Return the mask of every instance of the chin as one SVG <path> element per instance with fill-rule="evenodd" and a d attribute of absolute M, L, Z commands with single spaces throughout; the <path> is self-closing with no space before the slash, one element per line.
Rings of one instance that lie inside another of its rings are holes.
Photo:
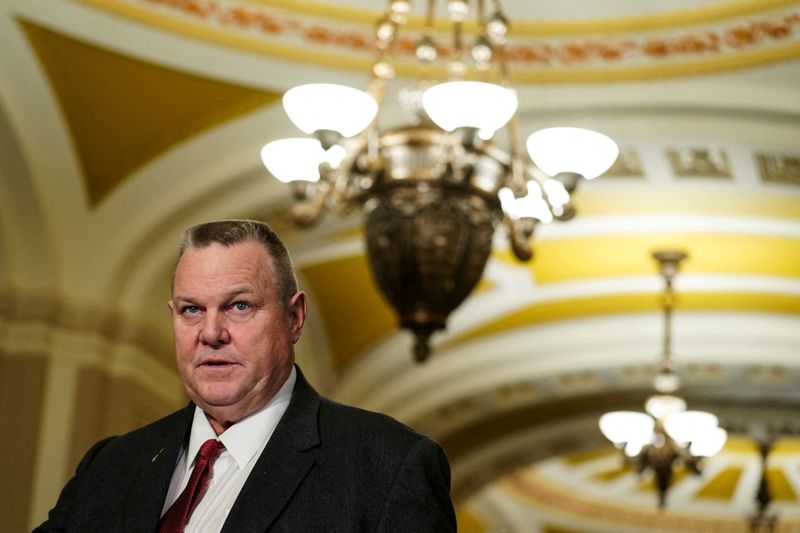
<path fill-rule="evenodd" d="M 196 404 L 219 408 L 230 406 L 235 404 L 241 400 L 243 396 L 241 390 L 230 387 L 220 387 L 217 385 L 210 387 L 199 387 L 192 397 Z"/>

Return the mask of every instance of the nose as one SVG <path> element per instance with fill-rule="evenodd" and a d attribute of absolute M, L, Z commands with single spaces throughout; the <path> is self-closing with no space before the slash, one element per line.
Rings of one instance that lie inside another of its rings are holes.
<path fill-rule="evenodd" d="M 226 320 L 224 314 L 209 309 L 206 314 L 199 333 L 199 340 L 201 344 L 214 348 L 226 345 L 230 342 L 230 335 L 226 326 Z"/>

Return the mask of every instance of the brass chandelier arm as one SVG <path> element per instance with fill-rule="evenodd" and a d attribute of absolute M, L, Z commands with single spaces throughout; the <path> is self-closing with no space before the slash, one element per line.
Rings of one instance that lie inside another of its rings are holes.
<path fill-rule="evenodd" d="M 526 171 L 526 164 L 523 157 L 522 143 L 519 131 L 517 114 L 514 114 L 505 126 L 509 139 L 510 171 L 507 176 L 507 186 L 513 191 L 515 196 L 521 197 L 527 194 L 526 185 L 527 179 L 535 179 L 534 175 Z M 521 261 L 530 261 L 533 257 L 533 250 L 530 240 L 533 235 L 536 223 L 536 219 L 514 219 L 504 212 L 503 223 L 514 255 Z M 506 49 L 504 40 L 496 40 L 492 44 L 492 51 L 499 73 L 499 82 L 506 87 L 511 87 L 510 72 L 507 64 Z M 484 11 L 484 0 L 478 0 L 478 20 L 483 32 L 488 36 L 487 23 Z M 501 13 L 500 0 L 493 0 L 493 11 L 497 14 Z"/>
<path fill-rule="evenodd" d="M 516 220 L 505 214 L 502 221 L 506 231 L 514 255 L 521 261 L 530 261 L 533 257 L 533 249 L 530 242 L 537 220 L 530 218 Z"/>
<path fill-rule="evenodd" d="M 428 0 L 426 8 L 425 27 L 425 35 L 429 37 L 432 32 L 434 27 L 435 11 L 435 6 L 436 0 Z"/>
<path fill-rule="evenodd" d="M 672 327 L 674 306 L 676 297 L 674 291 L 673 280 L 679 270 L 681 262 L 687 257 L 686 253 L 674 250 L 653 252 L 652 256 L 659 264 L 661 274 L 664 280 L 664 291 L 662 297 L 662 305 L 664 325 L 661 357 L 659 363 L 659 372 L 656 379 L 656 390 L 668 393 L 674 391 L 672 383 L 676 389 L 678 385 L 678 379 L 675 372 L 672 351 Z"/>
<path fill-rule="evenodd" d="M 669 368 L 672 366 L 672 344 L 671 335 L 674 299 L 672 282 L 672 278 L 665 278 L 665 292 L 663 296 L 663 306 L 664 328 L 662 354 L 662 359 L 661 363 L 662 367 Z"/>
<path fill-rule="evenodd" d="M 519 132 L 517 113 L 515 113 L 506 125 L 506 129 L 509 139 L 509 149 L 511 170 L 508 185 L 517 196 L 522 196 L 526 194 L 526 179 L 527 175 L 525 167 L 526 165 L 523 157 L 522 142 Z M 507 63 L 505 42 L 501 41 L 497 41 L 493 43 L 493 52 L 499 73 L 499 80 L 502 85 L 510 88 L 511 84 L 511 78 Z M 495 0 L 493 3 L 495 12 L 500 13 L 500 8 L 499 1 Z"/>
<path fill-rule="evenodd" d="M 301 227 L 310 227 L 316 223 L 327 209 L 327 200 L 332 190 L 331 183 L 325 180 L 321 180 L 313 185 L 315 191 L 309 195 L 306 189 L 310 186 L 303 182 L 296 182 L 295 193 L 298 196 L 305 199 L 305 201 L 296 202 L 292 207 L 291 216 L 294 223 Z"/>
<path fill-rule="evenodd" d="M 462 77 L 464 72 L 463 67 L 463 53 L 462 30 L 463 24 L 461 20 L 453 19 L 453 39 L 452 62 L 453 66 L 450 73 L 452 77 Z M 461 68 L 460 68 L 456 65 L 461 65 Z"/>
<path fill-rule="evenodd" d="M 358 192 L 352 190 L 353 185 L 350 179 L 350 173 L 357 164 L 357 160 L 363 152 L 364 148 L 369 145 L 369 140 L 365 135 L 370 133 L 359 135 L 352 143 L 359 148 L 349 150 L 347 155 L 338 168 L 332 171 L 331 176 L 333 185 L 332 186 L 328 201 L 331 204 L 349 207 Z"/>
<path fill-rule="evenodd" d="M 668 436 L 662 425 L 658 424 L 655 430 L 657 437 L 654 443 L 646 445 L 636 459 L 636 469 L 640 474 L 649 468 L 653 471 L 658 494 L 658 506 L 663 509 L 666 505 L 666 496 L 672 481 L 675 463 L 680 462 L 694 474 L 701 474 L 699 459 L 688 453 L 687 449 L 681 446 Z"/>
<path fill-rule="evenodd" d="M 510 143 L 510 160 L 511 170 L 508 181 L 508 185 L 517 196 L 524 196 L 526 193 L 526 178 L 525 163 L 522 156 L 520 135 L 519 137 L 517 119 L 515 114 L 511 119 L 507 125 L 507 129 Z"/>

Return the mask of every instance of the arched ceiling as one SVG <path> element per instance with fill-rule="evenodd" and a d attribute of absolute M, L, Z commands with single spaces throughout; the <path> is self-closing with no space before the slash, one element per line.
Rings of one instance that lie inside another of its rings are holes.
<path fill-rule="evenodd" d="M 95 309 L 129 324 L 129 333 L 154 353 L 170 354 L 170 336 L 164 306 L 178 236 L 185 225 L 214 217 L 258 217 L 269 221 L 285 236 L 312 302 L 311 320 L 300 348 L 300 361 L 318 385 L 336 398 L 390 413 L 441 440 L 450 454 L 463 531 L 653 531 L 653 517 L 667 517 L 658 531 L 741 530 L 754 494 L 753 453 L 745 433 L 748 419 L 792 420 L 800 399 L 800 2 L 780 0 L 580 1 L 505 1 L 512 24 L 509 52 L 522 133 L 559 123 L 602 129 L 620 144 L 623 154 L 608 174 L 578 188 L 576 220 L 537 229 L 534 261 L 525 265 L 513 259 L 501 233 L 478 290 L 451 317 L 447 331 L 434 336 L 434 358 L 421 367 L 410 362 L 410 337 L 396 329 L 394 317 L 371 282 L 358 214 L 332 215 L 309 231 L 288 224 L 289 191 L 266 173 L 257 156 L 264 142 L 296 133 L 278 104 L 281 92 L 303 81 L 336 81 L 363 87 L 371 60 L 371 31 L 382 7 L 368 0 L 288 2 L 261 0 L 3 0 L 0 25 L 0 101 L 2 149 L 0 214 L 1 280 L 9 307 L 45 293 L 83 314 Z M 739 433 L 698 479 L 683 478 L 675 485 L 675 508 L 659 515 L 632 473 L 619 469 L 596 428 L 596 416 L 609 409 L 638 409 L 646 397 L 661 341 L 660 282 L 650 251 L 675 246 L 690 253 L 676 284 L 680 298 L 673 339 L 689 404 L 713 410 Z M 787 525 L 800 525 L 797 442 L 786 439 L 774 463 L 779 512 Z M 399 85 L 415 72 L 409 46 L 422 23 L 415 14 L 398 58 Z M 402 109 L 389 97 L 384 123 L 402 123 Z M 168 369 L 169 355 L 152 362 Z"/>

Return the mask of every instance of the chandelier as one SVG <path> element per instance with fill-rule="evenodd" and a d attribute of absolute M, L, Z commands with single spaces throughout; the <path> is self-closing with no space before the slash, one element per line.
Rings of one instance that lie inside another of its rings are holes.
<path fill-rule="evenodd" d="M 533 255 L 530 243 L 536 224 L 573 218 L 575 211 L 570 196 L 581 178 L 591 179 L 606 171 L 618 156 L 617 145 L 605 135 L 586 129 L 562 127 L 537 131 L 527 138 L 525 156 L 517 129 L 517 94 L 511 87 L 505 47 L 509 24 L 497 0 L 487 10 L 484 1 L 448 0 L 441 15 L 434 0 L 428 0 L 423 28 L 417 39 L 400 36 L 411 9 L 409 0 L 390 0 L 386 11 L 375 26 L 375 56 L 366 90 L 328 83 L 314 83 L 294 87 L 283 95 L 283 105 L 291 121 L 309 137 L 281 139 L 264 145 L 260 158 L 273 176 L 291 184 L 295 200 L 291 217 L 300 226 L 314 225 L 329 208 L 364 208 L 367 256 L 376 284 L 399 316 L 400 325 L 415 334 L 414 357 L 421 362 L 430 356 L 430 334 L 445 327 L 447 316 L 469 295 L 479 280 L 491 251 L 495 228 L 503 225 L 515 257 L 527 262 Z M 418 76 L 397 92 L 409 122 L 400 126 L 379 124 L 390 84 L 403 52 L 413 53 Z M 437 16 L 449 18 L 450 44 L 443 42 Z M 476 30 L 467 44 L 465 26 Z M 470 27 L 466 19 L 473 10 L 476 23 Z M 498 141 L 502 130 L 505 148 Z"/>
<path fill-rule="evenodd" d="M 660 506 L 664 508 L 675 465 L 681 463 L 691 472 L 699 474 L 702 459 L 716 454 L 726 442 L 727 432 L 719 426 L 716 415 L 701 411 L 688 411 L 686 402 L 676 394 L 681 382 L 672 359 L 671 334 L 671 322 L 675 299 L 672 281 L 679 269 L 680 262 L 687 257 L 685 253 L 677 251 L 660 251 L 652 254 L 660 266 L 660 272 L 665 282 L 665 290 L 662 302 L 664 321 L 663 348 L 654 382 L 655 394 L 646 401 L 645 412 L 621 411 L 606 413 L 599 418 L 599 425 L 604 436 L 624 451 L 626 461 L 632 462 L 640 473 L 648 469 L 653 470 Z"/>

